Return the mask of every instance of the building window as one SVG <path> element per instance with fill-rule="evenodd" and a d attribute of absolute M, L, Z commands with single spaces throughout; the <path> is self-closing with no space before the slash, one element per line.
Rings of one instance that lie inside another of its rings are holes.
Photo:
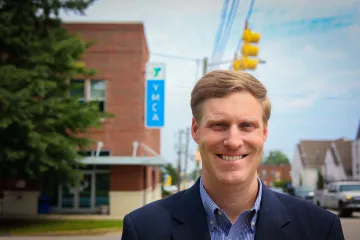
<path fill-rule="evenodd" d="M 81 102 L 90 101 L 94 101 L 98 102 L 100 112 L 104 112 L 105 110 L 105 81 L 103 80 L 87 80 L 89 79 L 81 80 L 77 79 L 71 81 L 71 85 L 70 96 L 77 97 L 80 103 Z"/>
<path fill-rule="evenodd" d="M 96 173 L 96 183 L 95 206 L 98 207 L 102 205 L 109 205 L 109 201 L 110 181 L 110 173 Z"/>
<path fill-rule="evenodd" d="M 90 98 L 89 96 L 90 101 L 97 101 L 99 105 L 99 110 L 102 112 L 104 112 L 105 108 L 105 81 L 101 80 L 93 80 L 91 81 L 90 90 Z"/>

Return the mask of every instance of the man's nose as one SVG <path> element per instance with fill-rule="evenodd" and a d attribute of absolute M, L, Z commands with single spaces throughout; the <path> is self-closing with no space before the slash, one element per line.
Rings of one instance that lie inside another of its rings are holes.
<path fill-rule="evenodd" d="M 231 126 L 233 127 L 229 128 L 228 133 L 224 141 L 224 145 L 230 149 L 236 149 L 242 146 L 243 144 L 243 137 L 240 130 L 239 130 L 237 126 Z"/>

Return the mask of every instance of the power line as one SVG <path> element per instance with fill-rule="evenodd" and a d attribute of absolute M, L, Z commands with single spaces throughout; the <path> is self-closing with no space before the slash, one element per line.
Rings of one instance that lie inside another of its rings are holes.
<path fill-rule="evenodd" d="M 231 10 L 229 11 L 231 11 L 228 17 L 227 21 L 227 25 L 224 31 L 225 31 L 224 36 L 224 40 L 220 42 L 219 55 L 216 59 L 221 60 L 223 56 L 223 54 L 229 38 L 231 29 L 235 18 L 240 1 L 241 0 L 234 0 L 232 3 Z"/>
<path fill-rule="evenodd" d="M 252 14 L 253 7 L 255 0 L 251 0 L 250 6 L 248 12 L 246 19 L 247 23 L 249 21 Z"/>
<path fill-rule="evenodd" d="M 229 3 L 229 0 L 225 0 L 223 6 L 220 17 L 220 20 L 217 32 L 215 39 L 213 51 L 211 56 L 211 60 L 213 60 L 214 59 L 219 47 L 219 42 L 223 32 L 225 20 L 227 16 L 228 7 Z"/>
<path fill-rule="evenodd" d="M 157 53 L 151 52 L 150 55 L 158 56 L 168 58 L 180 60 L 189 61 L 198 61 L 202 59 L 199 58 L 193 58 L 181 56 L 175 55 L 165 54 L 161 53 Z"/>
<path fill-rule="evenodd" d="M 248 23 L 251 17 L 254 4 L 255 0 L 251 0 L 250 7 L 249 7 L 247 15 L 245 21 L 245 26 Z M 238 45 L 237 45 L 235 53 L 239 52 L 240 50 L 242 39 L 241 37 L 239 41 L 238 40 Z"/>

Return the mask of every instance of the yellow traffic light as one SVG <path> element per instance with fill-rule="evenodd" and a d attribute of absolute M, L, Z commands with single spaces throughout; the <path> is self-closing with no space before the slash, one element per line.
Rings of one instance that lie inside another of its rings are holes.
<path fill-rule="evenodd" d="M 246 25 L 243 34 L 243 45 L 241 49 L 241 52 L 242 56 L 239 60 L 235 58 L 234 62 L 233 63 L 233 68 L 235 71 L 242 70 L 250 69 L 252 70 L 256 69 L 257 66 L 260 60 L 248 58 L 250 56 L 254 57 L 258 55 L 259 51 L 259 47 L 255 44 L 260 41 L 260 34 L 255 32 L 253 32 L 248 28 L 246 23 Z"/>
<path fill-rule="evenodd" d="M 245 67 L 245 69 L 249 69 L 253 70 L 256 69 L 257 65 L 258 65 L 259 61 L 258 59 L 252 59 L 244 57 L 243 56 L 240 60 L 242 65 L 246 66 Z"/>
<path fill-rule="evenodd" d="M 244 63 L 244 62 L 239 59 L 235 59 L 233 62 L 233 70 L 235 71 L 244 70 L 246 69 Z"/>
<path fill-rule="evenodd" d="M 242 48 L 241 53 L 246 56 L 257 56 L 259 51 L 259 48 L 257 46 L 248 44 L 249 43 L 244 43 L 244 44 Z"/>
<path fill-rule="evenodd" d="M 252 70 L 256 69 L 257 65 L 258 65 L 259 61 L 258 59 L 253 59 L 245 57 L 242 57 L 240 61 L 242 61 L 245 66 L 246 69 L 250 69 Z"/>
<path fill-rule="evenodd" d="M 240 58 L 242 59 L 235 59 L 233 62 L 233 70 L 235 70 L 236 71 L 249 69 L 252 70 L 256 69 L 257 66 L 259 62 L 260 61 L 256 59 L 252 59 L 245 57 Z"/>
<path fill-rule="evenodd" d="M 250 29 L 246 28 L 243 33 L 243 40 L 246 42 L 258 43 L 260 39 L 260 34 L 255 32 L 252 32 Z"/>

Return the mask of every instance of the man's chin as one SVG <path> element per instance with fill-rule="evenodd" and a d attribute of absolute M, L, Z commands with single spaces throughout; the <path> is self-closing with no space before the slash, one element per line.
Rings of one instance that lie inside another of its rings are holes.
<path fill-rule="evenodd" d="M 225 185 L 237 185 L 242 184 L 248 181 L 248 177 L 246 175 L 238 173 L 222 173 L 218 178 L 219 182 Z"/>

